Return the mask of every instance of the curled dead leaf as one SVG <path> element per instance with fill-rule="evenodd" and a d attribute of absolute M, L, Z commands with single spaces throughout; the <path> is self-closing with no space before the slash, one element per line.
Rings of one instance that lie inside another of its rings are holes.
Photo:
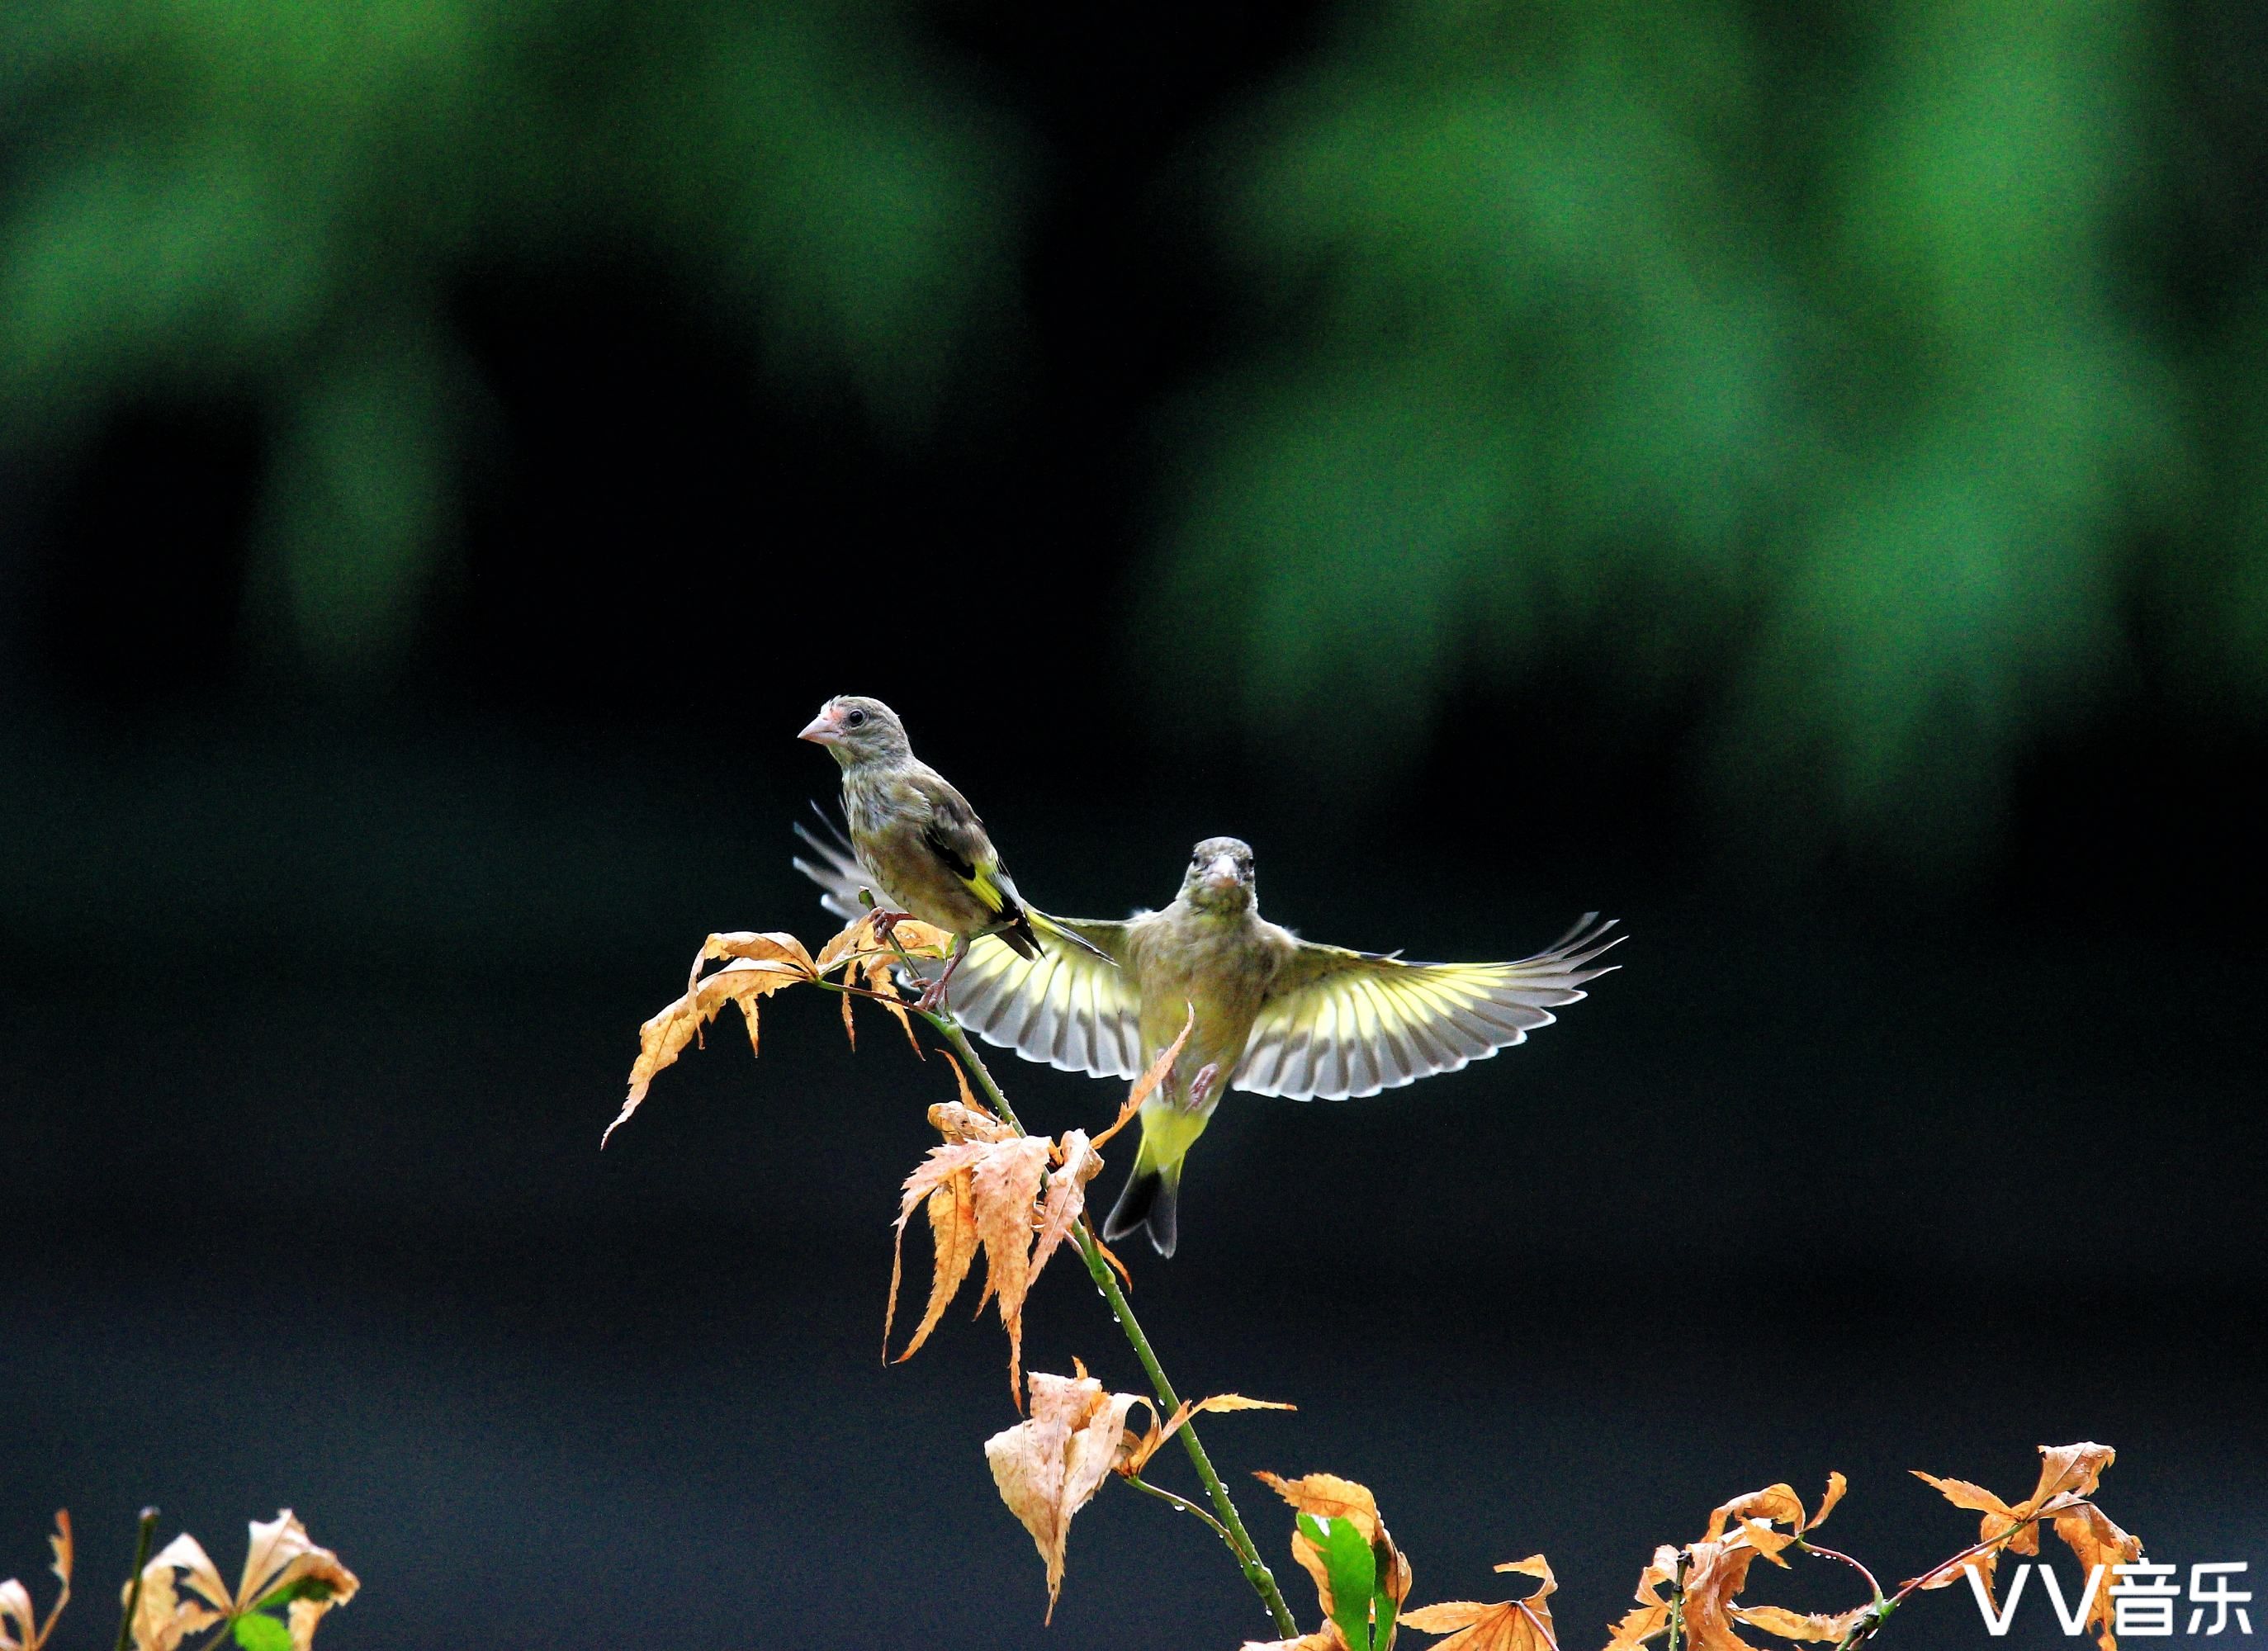
<path fill-rule="evenodd" d="M 202 1545 L 187 1532 L 176 1537 L 146 1564 L 131 1633 L 136 1651 L 174 1651 L 187 1635 L 262 1611 L 283 1610 L 293 1651 L 306 1651 L 320 1619 L 332 1608 L 350 1603 L 360 1584 L 332 1551 L 315 1545 L 291 1509 L 284 1509 L 273 1522 L 251 1522 L 246 1561 L 236 1589 L 231 1591 Z"/>
<path fill-rule="evenodd" d="M 1182 1031 L 1133 1083 L 1112 1123 L 1096 1137 L 1094 1144 L 1099 1148 L 1118 1134 L 1138 1115 L 1143 1104 L 1169 1075 L 1174 1064 L 1193 1032 L 1195 1024 L 1194 1006 L 1190 1006 Z"/>
<path fill-rule="evenodd" d="M 885 1324 L 884 1355 L 887 1361 L 902 1273 L 903 1231 L 917 1206 L 925 1208 L 936 1255 L 932 1289 L 924 1314 L 897 1361 L 910 1358 L 924 1342 L 957 1293 L 979 1249 L 986 1258 L 986 1277 L 976 1307 L 994 1300 L 1010 1341 L 1011 1391 L 1020 1409 L 1022 1314 L 1030 1287 L 1084 1214 L 1086 1188 L 1102 1164 L 1082 1131 L 1070 1131 L 1060 1142 L 1016 1134 L 1003 1122 L 970 1101 L 939 1104 L 928 1114 L 944 1139 L 903 1183 Z"/>
<path fill-rule="evenodd" d="M 1732 1498 L 1712 1511 L 1703 1538 L 1683 1549 L 1660 1546 L 1641 1574 L 1635 1595 L 1638 1605 L 1613 1626 L 1608 1651 L 1633 1651 L 1669 1628 L 1674 1603 L 1662 1591 L 1674 1586 L 1687 1644 L 1694 1651 L 1757 1651 L 1735 1631 L 1734 1623 L 1748 1623 L 1772 1633 L 1801 1619 L 1774 1606 L 1741 1607 L 1734 1603 L 1757 1556 L 1785 1567 L 1784 1552 L 1825 1520 L 1847 1491 L 1847 1479 L 1839 1472 L 1831 1472 L 1816 1512 L 1808 1514 L 1798 1493 L 1785 1482 Z"/>
<path fill-rule="evenodd" d="M 1756 1651 L 1732 1629 L 1733 1600 L 1743 1589 L 1750 1567 L 1760 1550 L 1750 1544 L 1749 1529 L 1745 1527 L 1719 1540 L 1702 1540 L 1686 1548 L 1687 1563 L 1683 1597 L 1687 1644 L 1697 1651 Z"/>
<path fill-rule="evenodd" d="M 1390 1622 L 1390 1608 L 1398 1608 L 1412 1586 L 1410 1561 L 1395 1546 L 1380 1515 L 1373 1494 L 1366 1486 L 1335 1475 L 1315 1473 L 1288 1480 L 1265 1471 L 1255 1474 L 1301 1515 L 1323 1523 L 1316 1528 L 1329 1533 L 1331 1521 L 1344 1521 L 1371 1550 L 1367 1572 L 1373 1592 L 1372 1600 L 1340 1602 L 1332 1581 L 1330 1565 L 1307 1530 L 1296 1525 L 1292 1539 L 1292 1558 L 1313 1580 L 1324 1616 L 1338 1625 L 1342 1639 L 1353 1631 L 1345 1625 Z"/>
<path fill-rule="evenodd" d="M 1989 1599 L 1992 1596 L 1998 1557 L 2003 1552 L 2036 1555 L 2039 1520 L 2073 1508 L 2099 1487 L 2102 1474 L 2117 1458 L 2113 1448 L 2088 1442 L 2067 1445 L 2038 1447 L 2042 1463 L 2035 1490 L 2027 1499 L 2012 1506 L 1990 1491 L 1969 1481 L 1940 1478 L 1916 1470 L 1915 1476 L 1940 1491 L 1954 1506 L 1981 1514 L 1977 1545 L 1917 1580 L 1915 1585 L 1926 1590 L 1962 1581 L 1966 1567 L 1975 1566 Z"/>
<path fill-rule="evenodd" d="M 990 1437 L 984 1449 L 1002 1499 L 1030 1534 L 1046 1567 L 1049 1620 L 1064 1571 L 1068 1531 L 1071 1517 L 1093 1498 L 1120 1456 L 1127 1414 L 1137 1405 L 1149 1406 L 1149 1401 L 1137 1395 L 1108 1392 L 1081 1368 L 1071 1378 L 1035 1371 L 1031 1374 L 1029 1418 Z"/>
<path fill-rule="evenodd" d="M 655 1076 L 703 1036 L 706 1025 L 729 1003 L 738 1006 L 745 1020 L 753 1052 L 758 1047 L 758 1005 L 763 997 L 795 985 L 818 982 L 841 970 L 846 988 L 880 1004 L 896 1018 L 918 1056 L 922 1052 L 899 994 L 897 975 L 904 958 L 934 961 L 943 957 L 952 937 L 909 918 L 896 924 L 889 940 L 876 934 L 873 914 L 866 913 L 826 943 L 815 959 L 798 937 L 785 932 L 725 931 L 708 936 L 694 959 L 685 993 L 640 1026 L 640 1052 L 632 1068 L 624 1104 L 602 1135 L 601 1147 L 637 1111 Z M 848 992 L 843 1004 L 845 1027 L 856 1046 Z M 725 966 L 704 976 L 704 966 L 718 960 Z"/>
<path fill-rule="evenodd" d="M 1375 1542 L 1382 1529 L 1374 1497 L 1366 1486 L 1333 1475 L 1319 1472 L 1288 1480 L 1263 1470 L 1255 1474 L 1298 1511 L 1328 1518 L 1345 1517 L 1353 1521 L 1367 1540 Z"/>
<path fill-rule="evenodd" d="M 60 1615 L 70 1599 L 75 1551 L 70 1521 L 67 1510 L 58 1510 L 55 1516 L 56 1530 L 49 1539 L 53 1557 L 50 1568 L 60 1582 L 57 1596 L 43 1622 L 37 1615 L 30 1591 L 21 1581 L 12 1578 L 0 1584 L 0 1651 L 40 1651 L 54 1632 Z"/>
<path fill-rule="evenodd" d="M 902 919 L 885 937 L 877 928 L 877 913 L 868 910 L 824 944 L 815 961 L 816 972 L 823 977 L 842 967 L 843 983 L 860 987 L 866 996 L 893 1016 L 917 1057 L 924 1056 L 902 998 L 901 987 L 906 978 L 905 960 L 936 962 L 944 958 L 952 943 L 952 936 L 917 920 Z M 845 992 L 841 1002 L 845 1031 L 855 1050 L 855 1028 L 852 1018 L 852 994 Z"/>
<path fill-rule="evenodd" d="M 1981 1514 L 1978 1543 L 1908 1584 L 1927 1590 L 1959 1582 L 1972 1567 L 1989 1600 L 1993 1593 L 1997 1559 L 2001 1553 L 2036 1554 L 2040 1523 L 2048 1522 L 2085 1568 L 2102 1563 L 2108 1577 L 2110 1565 L 2137 1561 L 2143 1549 L 2139 1539 L 2121 1530 L 2088 1500 L 2099 1489 L 2102 1474 L 2117 1459 L 2112 1447 L 2083 1441 L 2069 1445 L 2039 1447 L 2042 1464 L 2034 1491 L 2023 1501 L 2010 1506 L 1989 1490 L 1970 1482 L 1915 1472 L 1958 1508 Z M 2115 1603 L 2106 1587 L 2096 1589 L 2086 1622 L 2095 1624 L 2101 1651 L 2115 1651 Z"/>
<path fill-rule="evenodd" d="M 1556 1589 L 1556 1580 L 1543 1554 L 1495 1567 L 1498 1572 L 1514 1572 L 1539 1578 L 1540 1587 L 1521 1599 L 1486 1604 L 1467 1601 L 1447 1602 L 1403 1611 L 1398 1623 L 1428 1633 L 1448 1634 L 1432 1651 L 1557 1651 L 1557 1643 L 1547 1599 Z"/>
<path fill-rule="evenodd" d="M 1735 1607 L 1731 1614 L 1736 1620 L 1787 1640 L 1839 1643 L 1877 1610 L 1872 1602 L 1837 1615 L 1805 1614 L 1776 1606 Z"/>
<path fill-rule="evenodd" d="M 1608 1651 L 1631 1651 L 1666 1631 L 1669 1619 L 1669 1603 L 1660 1590 L 1675 1581 L 1680 1561 L 1680 1551 L 1665 1544 L 1657 1548 L 1650 1562 L 1642 1569 L 1634 1596 L 1638 1604 L 1613 1626 Z"/>
<path fill-rule="evenodd" d="M 602 1134 L 601 1146 L 637 1112 L 659 1072 L 671 1065 L 728 1002 L 738 1006 L 745 1020 L 753 1052 L 758 1048 L 758 1002 L 770 994 L 818 979 L 817 967 L 800 941 L 784 933 L 729 933 L 710 935 L 696 960 L 686 993 L 645 1022 L 640 1028 L 640 1050 L 630 1074 L 624 1104 Z M 705 963 L 718 958 L 729 958 L 725 968 L 704 977 L 699 972 Z"/>
<path fill-rule="evenodd" d="M 2112 1566 L 2139 1562 L 2142 1552 L 2141 1540 L 2119 1528 L 2088 1501 L 2054 1515 L 2052 1528 L 2075 1556 L 2083 1575 L 2098 1564 L 2105 1578 L 2114 1575 Z M 2106 1587 L 2098 1589 L 2087 1621 L 2095 1625 L 2100 1651 L 2117 1651 L 2113 1628 L 2115 1603 Z"/>
<path fill-rule="evenodd" d="M 1150 1428 L 1139 1441 L 1130 1444 L 1117 1471 L 1130 1476 L 1138 1476 L 1159 1449 L 1196 1414 L 1248 1410 L 1292 1411 L 1298 1407 L 1287 1403 L 1252 1399 L 1233 1393 L 1212 1396 L 1193 1403 L 1184 1400 L 1161 1427 L 1153 1416 Z"/>
<path fill-rule="evenodd" d="M 874 985 L 909 958 L 917 963 L 944 961 L 954 940 L 945 930 L 912 918 L 900 918 L 886 938 L 878 931 L 875 912 L 865 912 L 824 943 L 815 963 L 819 972 L 828 973 L 842 965 L 865 977 L 867 985 Z"/>

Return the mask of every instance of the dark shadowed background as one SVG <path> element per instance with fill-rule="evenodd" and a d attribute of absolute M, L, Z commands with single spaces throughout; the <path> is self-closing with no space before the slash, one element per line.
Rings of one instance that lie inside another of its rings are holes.
<path fill-rule="evenodd" d="M 878 1021 L 847 1054 L 828 1001 L 775 1000 L 758 1061 L 729 1022 L 600 1155 L 637 1037 L 711 929 L 828 927 L 787 862 L 792 823 L 835 769 L 792 733 L 832 692 L 878 693 L 984 813 L 1027 895 L 1073 914 L 1165 901 L 1197 837 L 1252 840 L 1265 911 L 1315 938 L 1436 958 L 1524 955 L 1594 907 L 1624 921 L 1624 969 L 1529 1045 L 1465 1073 L 1344 1104 L 1233 1099 L 1194 1160 L 1174 1261 L 1131 1253 L 1136 1302 L 1181 1385 L 1297 1401 L 1209 1427 L 1225 1471 L 1331 1470 L 1373 1485 L 1426 1599 L 1490 1596 L 1491 1563 L 1547 1550 L 1569 1651 L 1598 1643 L 1647 1556 L 1737 1491 L 1849 1472 L 1843 1542 L 1904 1578 L 1973 1530 L 1906 1468 L 2029 1491 L 2039 1442 L 2114 1442 L 2103 1504 L 2164 1559 L 2268 1562 L 2263 902 L 2257 785 L 2268 707 L 2268 39 L 2249 5 L 1158 7 L 1107 20 L 1012 4 L 32 4 L 0 15 L 0 1156 L 13 1236 L 0 1278 L 0 1575 L 34 1574 L 49 1509 L 78 1520 L 83 1589 L 56 1644 L 107 1646 L 135 1508 L 153 1501 L 233 1571 L 241 1521 L 293 1506 L 365 1581 L 329 1646 L 1233 1646 L 1267 1624 L 1210 1534 L 1114 1485 L 1079 1518 L 1052 1629 L 1038 1559 L 993 1492 L 981 1444 L 1012 1420 L 998 1329 L 953 1317 L 910 1365 L 878 1362 L 895 1193 L 950 1082 Z M 1140 1384 L 1086 1280 L 1059 1263 L 1032 1304 L 1027 1361 Z M 1035 1127 L 1096 1126 L 1118 1090 L 1002 1060 L 996 1069 Z M 1890 1644 L 1987 1644 L 1964 1594 L 1892 1623 Z M 1272 1560 L 1289 1518 L 1255 1485 L 1242 1505 Z M 1848 1604 L 1839 1579 L 1800 1574 L 1759 1597 Z M 2011 1640 L 2061 1642 L 2035 1596 Z"/>

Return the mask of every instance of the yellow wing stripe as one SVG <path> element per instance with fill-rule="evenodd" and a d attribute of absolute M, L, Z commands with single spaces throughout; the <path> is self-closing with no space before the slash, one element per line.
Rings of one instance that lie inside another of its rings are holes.
<path fill-rule="evenodd" d="M 979 866 L 967 877 L 961 880 L 988 910 L 997 914 L 1004 908 L 1005 897 L 990 868 Z"/>

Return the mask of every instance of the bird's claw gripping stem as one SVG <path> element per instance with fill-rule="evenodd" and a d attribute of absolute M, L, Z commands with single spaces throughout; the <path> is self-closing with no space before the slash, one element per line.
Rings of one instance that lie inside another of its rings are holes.
<path fill-rule="evenodd" d="M 934 980 L 931 981 L 915 1004 L 916 1011 L 926 1014 L 942 1012 L 947 987 L 965 951 L 965 946 L 956 945 L 943 971 Z"/>

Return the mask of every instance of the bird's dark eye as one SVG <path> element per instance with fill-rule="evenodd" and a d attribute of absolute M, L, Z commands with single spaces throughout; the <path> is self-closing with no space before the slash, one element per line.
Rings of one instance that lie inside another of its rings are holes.
<path fill-rule="evenodd" d="M 868 719 L 867 715 L 863 709 L 851 709 L 845 719 L 849 726 L 855 728 L 863 726 Z"/>

